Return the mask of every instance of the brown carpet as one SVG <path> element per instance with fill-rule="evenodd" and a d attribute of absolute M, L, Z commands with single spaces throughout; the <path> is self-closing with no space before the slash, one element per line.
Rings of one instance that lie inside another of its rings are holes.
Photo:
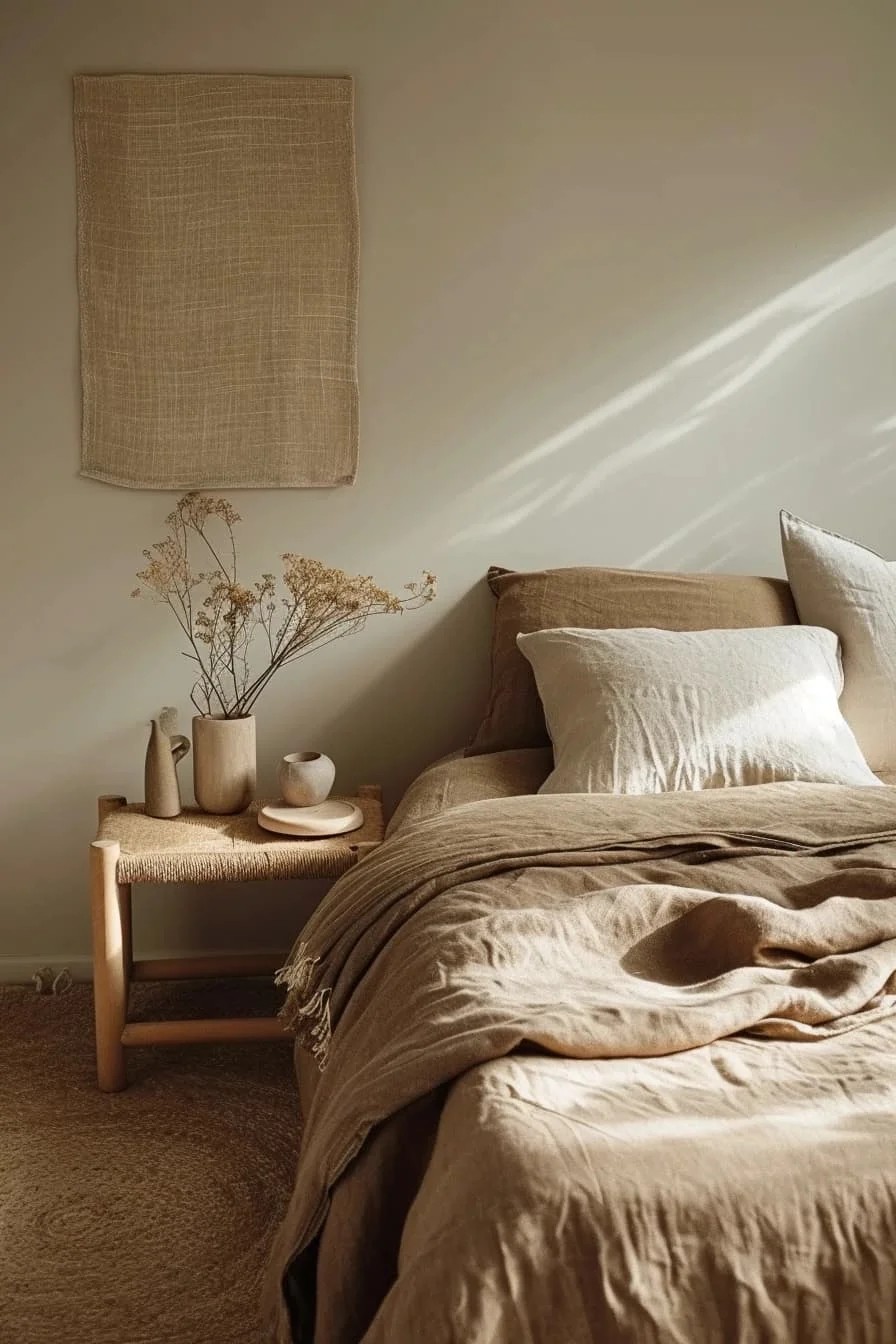
<path fill-rule="evenodd" d="M 258 1309 L 261 1274 L 268 1245 L 292 1187 L 299 1127 L 290 1047 L 279 1043 L 130 1050 L 129 1089 L 110 1097 L 97 1092 L 94 1075 L 92 997 L 89 986 L 77 985 L 62 996 L 38 996 L 32 987 L 0 989 L 0 1344 L 264 1344 Z M 256 981 L 218 985 L 139 985 L 132 994 L 132 1016 L 208 1016 L 273 1011 L 272 990 Z"/>

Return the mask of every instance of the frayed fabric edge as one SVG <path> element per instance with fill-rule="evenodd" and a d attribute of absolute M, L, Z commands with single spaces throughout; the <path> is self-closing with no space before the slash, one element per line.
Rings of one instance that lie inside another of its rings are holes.
<path fill-rule="evenodd" d="M 323 1072 L 328 1063 L 331 1033 L 330 1004 L 331 991 L 329 987 L 321 987 L 311 993 L 311 983 L 320 958 L 310 954 L 307 943 L 300 943 L 289 963 L 276 972 L 274 982 L 287 988 L 287 999 L 278 1016 L 295 1032 L 297 1042 L 314 1057 L 319 1071 Z"/>

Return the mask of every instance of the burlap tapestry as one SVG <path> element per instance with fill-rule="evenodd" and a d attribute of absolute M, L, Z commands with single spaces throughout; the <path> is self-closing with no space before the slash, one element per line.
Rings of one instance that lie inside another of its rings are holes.
<path fill-rule="evenodd" d="M 358 217 L 355 179 L 352 85 L 350 78 L 245 75 L 155 74 L 75 77 L 75 98 L 81 351 L 83 398 L 81 474 L 122 486 L 150 488 L 329 486 L 352 484 L 356 473 L 358 426 L 356 347 L 358 271 Z"/>

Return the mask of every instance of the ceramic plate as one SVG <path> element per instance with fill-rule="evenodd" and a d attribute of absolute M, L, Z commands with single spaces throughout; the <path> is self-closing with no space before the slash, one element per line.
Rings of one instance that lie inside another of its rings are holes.
<path fill-rule="evenodd" d="M 258 815 L 258 824 L 263 828 L 279 834 L 301 838 L 335 836 L 355 830 L 363 825 L 364 818 L 362 810 L 352 803 L 331 799 L 319 805 L 307 807 L 293 807 L 285 805 L 267 805 L 260 809 Z"/>

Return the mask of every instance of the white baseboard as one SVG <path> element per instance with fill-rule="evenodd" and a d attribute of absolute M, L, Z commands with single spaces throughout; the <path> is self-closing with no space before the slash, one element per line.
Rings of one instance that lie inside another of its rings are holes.
<path fill-rule="evenodd" d="M 88 956 L 67 956 L 60 954 L 43 954 L 32 957 L 0 957 L 0 984 L 31 984 L 34 974 L 49 966 L 55 975 L 66 968 L 75 981 L 87 982 L 92 979 L 92 959 Z M 260 955 L 279 956 L 286 960 L 288 949 L 260 949 L 243 947 L 236 949 L 210 949 L 206 950 L 188 949 L 176 952 L 168 950 L 141 954 L 155 959 L 167 956 L 199 956 L 232 955 L 243 953 L 256 953 Z"/>

